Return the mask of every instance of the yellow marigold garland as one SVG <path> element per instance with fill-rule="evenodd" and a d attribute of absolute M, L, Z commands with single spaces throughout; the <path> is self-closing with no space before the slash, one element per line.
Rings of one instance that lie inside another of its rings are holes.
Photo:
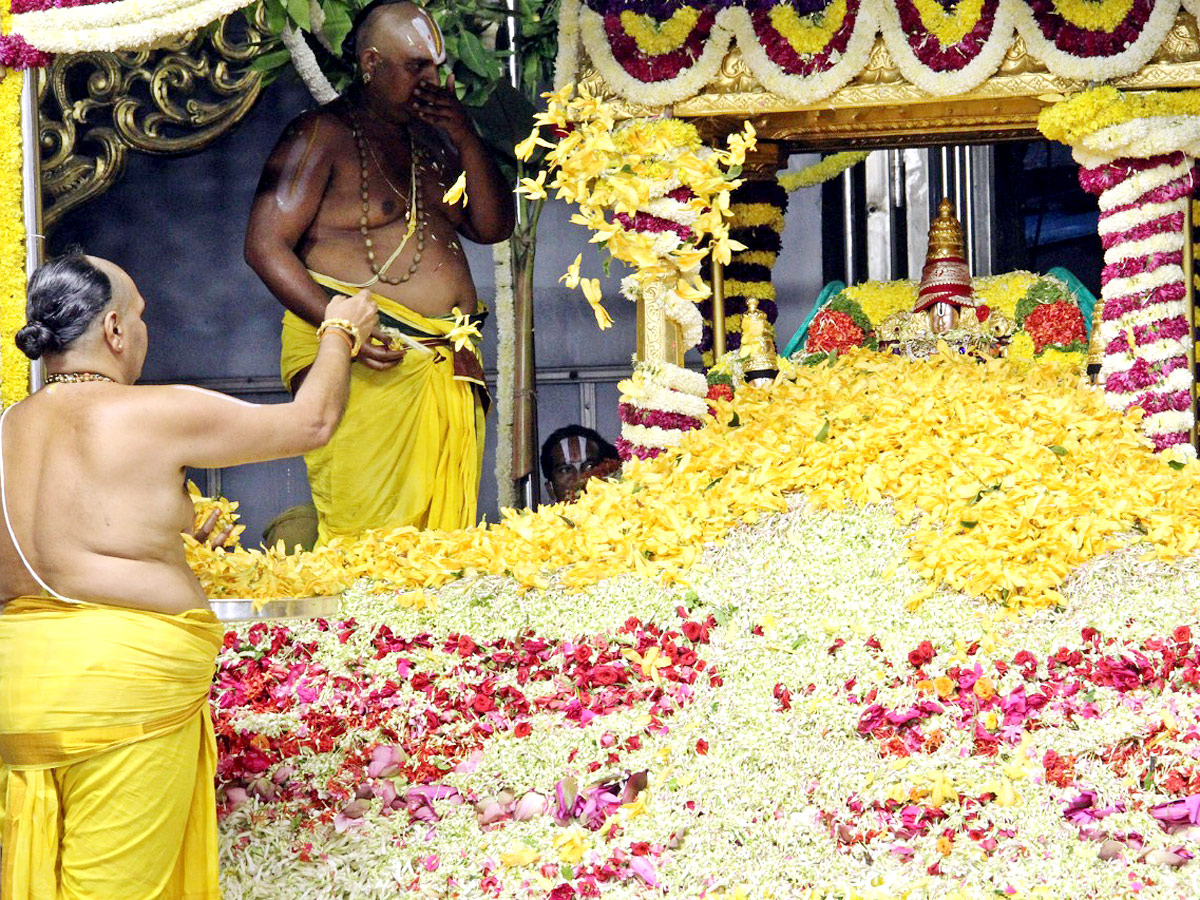
<path fill-rule="evenodd" d="M 842 292 L 846 297 L 856 302 L 873 325 L 877 327 L 887 317 L 896 313 L 909 311 L 914 307 L 917 296 L 917 286 L 915 282 L 904 280 L 889 282 L 867 282 L 848 287 Z"/>
<path fill-rule="evenodd" d="M 687 435 L 679 448 L 652 461 L 633 463 L 621 481 L 590 480 L 579 502 L 520 513 L 507 510 L 499 524 L 450 532 L 405 530 L 371 534 L 294 557 L 241 551 L 225 554 L 191 545 L 190 556 L 210 596 L 271 596 L 327 592 L 367 575 L 400 590 L 420 591 L 467 574 L 508 573 L 526 587 L 545 586 L 556 571 L 567 586 L 584 586 L 625 572 L 680 583 L 707 543 L 721 540 L 733 526 L 787 507 L 787 494 L 800 491 L 819 509 L 892 501 L 901 519 L 914 522 L 907 564 L 931 582 L 1029 609 L 1063 602 L 1057 588 L 1074 567 L 1129 540 L 1141 543 L 1151 555 L 1167 560 L 1195 551 L 1200 544 L 1200 509 L 1192 500 L 1200 488 L 1200 463 L 1175 471 L 1154 455 L 1137 430 L 1137 414 L 1123 416 L 1107 407 L 1103 395 L 1057 373 L 1054 367 L 965 359 L 943 347 L 928 363 L 855 349 L 833 364 L 799 368 L 771 391 L 744 387 L 733 401 L 718 402 L 715 423 Z"/>
<path fill-rule="evenodd" d="M 739 260 L 745 263 L 753 265 L 762 265 L 772 269 L 778 256 L 778 252 L 763 250 L 747 250 L 743 251 L 739 251 Z"/>
<path fill-rule="evenodd" d="M 3 373 L 0 388 L 0 404 L 8 406 L 24 398 L 28 394 L 29 360 L 15 346 L 14 335 L 25 323 L 25 234 L 22 204 L 22 141 L 20 123 L 21 74 L 10 71 L 0 79 L 0 367 Z M 0 25 L 7 33 L 8 5 L 5 1 Z"/>
<path fill-rule="evenodd" d="M 787 2 L 776 3 L 768 12 L 771 24 L 788 42 L 796 53 L 803 55 L 816 55 L 823 51 L 843 24 L 847 10 L 846 0 L 836 0 L 827 7 L 819 12 L 801 16 L 792 4 Z"/>
<path fill-rule="evenodd" d="M 700 11 L 697 7 L 685 6 L 676 10 L 667 20 L 660 22 L 648 15 L 636 13 L 630 10 L 625 10 L 620 13 L 620 23 L 625 32 L 632 37 L 643 54 L 657 56 L 672 52 L 681 47 L 696 26 L 700 16 Z"/>
<path fill-rule="evenodd" d="M 961 41 L 977 24 L 982 14 L 983 0 L 961 0 L 954 6 L 952 11 L 945 8 L 936 0 L 912 0 L 924 27 L 935 36 L 943 47 L 953 46 Z M 1085 4 L 1088 0 L 1076 0 Z"/>
<path fill-rule="evenodd" d="M 1171 92 L 1158 91 L 1141 93 L 1126 93 L 1110 86 L 1101 86 L 1071 96 L 1043 109 L 1038 118 L 1039 129 L 1045 137 L 1073 146 L 1079 143 L 1081 139 L 1104 128 L 1141 118 L 1161 116 L 1200 116 L 1200 90 L 1187 90 Z"/>
<path fill-rule="evenodd" d="M 830 180 L 868 157 L 870 151 L 846 151 L 833 154 L 816 163 L 797 172 L 787 173 L 779 176 L 778 180 L 785 190 L 790 192 L 800 188 L 813 186 Z"/>
<path fill-rule="evenodd" d="M 749 227 L 766 226 L 776 231 L 782 231 L 785 224 L 785 216 L 783 211 L 778 207 L 770 203 L 733 203 L 730 207 L 731 214 L 738 227 Z"/>
<path fill-rule="evenodd" d="M 1133 5 L 1133 0 L 1052 0 L 1053 7 L 1066 21 L 1079 28 L 1089 31 L 1100 31 L 1111 34 L 1126 19 Z"/>

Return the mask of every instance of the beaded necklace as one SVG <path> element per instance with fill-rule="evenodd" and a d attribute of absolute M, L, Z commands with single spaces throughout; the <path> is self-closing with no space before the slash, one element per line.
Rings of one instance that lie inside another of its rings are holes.
<path fill-rule="evenodd" d="M 89 372 L 68 372 L 66 373 L 53 373 L 47 374 L 44 378 L 45 384 L 66 383 L 107 382 L 115 383 L 115 379 L 102 374 Z"/>
<path fill-rule="evenodd" d="M 360 231 L 363 237 L 367 260 L 374 277 L 371 281 L 357 287 L 366 287 L 377 281 L 398 285 L 407 282 L 417 270 L 422 257 L 425 238 L 425 219 L 418 177 L 418 152 L 413 142 L 410 130 L 408 135 L 410 158 L 410 184 L 405 234 L 399 244 L 382 266 L 378 266 L 368 226 L 369 203 L 367 152 L 391 189 L 399 198 L 404 199 L 404 194 L 394 186 L 367 142 L 356 114 L 351 113 L 351 127 L 359 157 L 361 177 L 361 193 L 362 213 L 360 217 Z M 405 273 L 398 278 L 389 277 L 385 274 L 398 258 L 415 233 L 416 247 L 412 261 Z"/>

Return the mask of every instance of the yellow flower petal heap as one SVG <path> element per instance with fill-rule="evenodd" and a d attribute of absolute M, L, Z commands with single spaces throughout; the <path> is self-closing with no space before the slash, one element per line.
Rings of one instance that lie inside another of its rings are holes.
<path fill-rule="evenodd" d="M 916 523 L 909 542 L 909 565 L 929 580 L 1015 606 L 1038 607 L 1059 603 L 1058 587 L 1074 567 L 1127 541 L 1141 541 L 1150 555 L 1166 559 L 1193 552 L 1200 543 L 1200 510 L 1190 499 L 1200 487 L 1200 466 L 1188 464 L 1179 471 L 1154 455 L 1137 430 L 1137 413 L 1123 417 L 1107 407 L 1100 393 L 1035 362 L 1020 366 L 999 359 L 978 363 L 944 351 L 926 363 L 857 350 L 828 365 L 803 368 L 769 392 L 746 387 L 733 401 L 720 401 L 715 423 L 687 435 L 677 448 L 650 461 L 631 464 L 620 481 L 591 480 L 579 502 L 520 513 L 505 509 L 501 523 L 458 531 L 372 533 L 291 558 L 274 552 L 188 550 L 209 596 L 278 596 L 333 592 L 364 576 L 401 591 L 415 591 L 473 574 L 507 574 L 527 587 L 545 587 L 557 575 L 567 586 L 584 586 L 627 572 L 681 584 L 707 542 L 721 541 L 733 526 L 786 508 L 788 493 L 803 492 L 812 504 L 831 509 L 892 501 L 899 516 Z"/>

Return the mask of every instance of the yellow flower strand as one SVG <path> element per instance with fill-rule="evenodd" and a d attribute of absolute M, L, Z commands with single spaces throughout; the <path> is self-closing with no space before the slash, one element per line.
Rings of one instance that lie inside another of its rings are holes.
<path fill-rule="evenodd" d="M 22 205 L 22 142 L 20 124 L 20 98 L 23 76 L 19 73 L 10 71 L 0 79 L 0 177 L 3 181 L 0 189 L 0 283 L 0 405 L 8 406 L 24 398 L 28 393 L 29 361 L 14 344 L 14 335 L 25 323 L 26 278 L 25 273 L 25 234 Z M 8 33 L 8 2 L 3 2 L 2 29 Z"/>
<path fill-rule="evenodd" d="M 725 293 L 727 297 L 740 296 L 762 300 L 775 300 L 777 296 L 775 286 L 770 281 L 752 282 L 746 282 L 732 279 L 725 282 Z"/>
<path fill-rule="evenodd" d="M 953 46 L 961 41 L 977 24 L 982 14 L 983 0 L 960 0 L 953 8 L 953 12 L 948 11 L 936 0 L 912 0 L 924 27 L 935 36 L 943 47 Z"/>
<path fill-rule="evenodd" d="M 796 53 L 803 55 L 815 55 L 824 50 L 836 32 L 842 27 L 847 10 L 846 0 L 836 0 L 822 11 L 803 16 L 799 15 L 791 3 L 781 2 L 771 7 L 769 17 L 771 24 L 788 42 Z"/>
<path fill-rule="evenodd" d="M 1051 0 L 1055 10 L 1068 22 L 1077 27 L 1090 31 L 1101 31 L 1111 34 L 1128 16 L 1133 4 L 1133 0 Z"/>
<path fill-rule="evenodd" d="M 677 9 L 667 20 L 660 22 L 652 16 L 625 10 L 620 13 L 620 23 L 625 32 L 632 37 L 643 54 L 657 56 L 675 51 L 683 45 L 698 23 L 700 12 L 698 8 L 687 6 Z"/>
<path fill-rule="evenodd" d="M 735 221 L 737 227 L 746 227 L 767 226 L 781 233 L 785 224 L 784 212 L 777 206 L 770 203 L 732 203 L 730 207 L 731 215 Z"/>
<path fill-rule="evenodd" d="M 869 151 L 845 151 L 830 155 L 824 159 L 797 172 L 786 173 L 778 177 L 779 183 L 786 191 L 790 192 L 800 188 L 814 186 L 830 180 L 865 159 L 869 155 Z"/>
<path fill-rule="evenodd" d="M 1189 90 L 1170 92 L 1125 93 L 1110 86 L 1103 86 L 1075 94 L 1043 109 L 1039 115 L 1038 128 L 1049 139 L 1075 146 L 1084 138 L 1104 128 L 1142 118 L 1164 116 L 1200 116 L 1200 90 Z"/>

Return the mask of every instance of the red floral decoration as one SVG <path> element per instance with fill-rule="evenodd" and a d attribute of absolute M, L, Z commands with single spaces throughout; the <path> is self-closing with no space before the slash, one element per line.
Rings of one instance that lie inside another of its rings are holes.
<path fill-rule="evenodd" d="M 1082 343 L 1086 341 L 1085 325 L 1082 314 L 1077 306 L 1066 301 L 1059 301 L 1038 306 L 1025 318 L 1024 327 L 1034 343 L 1035 353 L 1040 353 L 1050 345 L 1065 347 L 1076 342 Z"/>
<path fill-rule="evenodd" d="M 816 315 L 810 327 L 810 331 L 805 350 L 810 353 L 829 352 L 833 351 L 842 352 L 850 348 L 864 346 L 865 333 L 847 313 L 825 309 Z"/>

